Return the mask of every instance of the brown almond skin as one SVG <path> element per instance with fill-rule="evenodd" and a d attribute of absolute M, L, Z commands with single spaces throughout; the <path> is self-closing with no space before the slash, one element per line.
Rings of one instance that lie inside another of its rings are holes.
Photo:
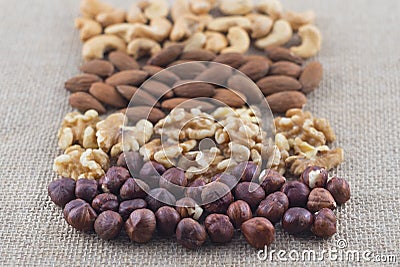
<path fill-rule="evenodd" d="M 257 249 L 264 249 L 265 246 L 269 246 L 275 239 L 275 230 L 273 225 L 268 219 L 261 217 L 255 217 L 248 220 L 243 223 L 241 227 L 241 230 L 248 243 L 252 246 Z"/>
<path fill-rule="evenodd" d="M 197 76 L 206 70 L 207 68 L 205 64 L 201 62 L 198 62 L 190 61 L 190 64 L 176 65 L 174 65 L 172 71 L 183 80 L 192 80 Z M 186 63 L 188 62 L 181 62 L 181 60 L 178 61 L 180 62 L 176 61 L 177 64 Z"/>
<path fill-rule="evenodd" d="M 121 71 L 113 75 L 106 79 L 106 83 L 113 86 L 124 85 L 129 85 L 138 86 L 142 84 L 146 79 L 148 77 L 148 73 L 140 70 L 124 70 L 126 71 Z"/>
<path fill-rule="evenodd" d="M 221 54 L 215 57 L 213 61 L 219 63 L 228 65 L 236 69 L 243 65 L 245 62 L 246 61 L 243 55 L 239 53 L 224 53 L 226 54 Z"/>
<path fill-rule="evenodd" d="M 249 61 L 240 67 L 239 70 L 249 77 L 251 80 L 256 81 L 264 77 L 268 72 L 270 67 L 269 66 L 268 62 L 265 60 L 251 60 L 253 61 Z"/>
<path fill-rule="evenodd" d="M 161 119 L 165 117 L 165 113 L 163 112 L 159 109 L 155 107 L 145 106 L 134 106 L 136 107 L 131 107 L 124 109 L 120 110 L 120 112 L 125 113 L 126 113 L 130 122 L 135 123 L 140 120 L 143 119 L 147 119 L 154 124 L 155 123 L 159 121 Z"/>
<path fill-rule="evenodd" d="M 186 51 L 181 54 L 180 59 L 183 60 L 202 61 L 212 61 L 216 56 L 216 54 L 210 51 L 203 49 L 198 49 L 196 50 Z"/>
<path fill-rule="evenodd" d="M 140 88 L 140 89 L 145 91 L 154 96 L 157 100 L 160 98 L 169 98 L 173 97 L 174 94 L 172 88 L 167 85 L 157 81 L 153 80 L 147 80 Z"/>
<path fill-rule="evenodd" d="M 109 54 L 108 59 L 119 71 L 130 70 L 140 69 L 140 67 L 136 60 L 130 56 L 126 53 L 121 51 L 114 51 Z"/>
<path fill-rule="evenodd" d="M 138 89 L 137 87 L 126 85 L 120 85 L 116 87 L 116 89 L 125 99 L 130 100 L 136 92 Z"/>
<path fill-rule="evenodd" d="M 265 49 L 266 54 L 271 60 L 275 62 L 278 61 L 290 61 L 297 64 L 301 65 L 303 63 L 303 59 L 300 57 L 291 52 L 289 49 L 281 47 L 269 47 Z"/>
<path fill-rule="evenodd" d="M 152 95 L 145 91 L 136 87 L 134 87 L 126 85 L 121 85 L 116 87 L 118 92 L 128 100 L 131 101 L 129 104 L 131 106 L 143 105 L 148 106 L 154 106 L 159 107 L 160 105 L 157 101 L 155 97 L 152 96 Z M 135 96 L 134 100 L 132 97 Z"/>
<path fill-rule="evenodd" d="M 309 93 L 316 89 L 319 85 L 322 79 L 323 75 L 323 68 L 322 66 L 319 62 L 315 61 L 306 65 L 301 75 L 300 76 L 299 80 L 302 85 L 302 91 L 305 93 Z"/>
<path fill-rule="evenodd" d="M 127 103 L 127 102 L 117 91 L 113 86 L 100 82 L 96 83 L 94 83 L 89 90 L 90 95 L 91 94 L 100 101 L 111 106 L 119 108 L 126 107 Z"/>
<path fill-rule="evenodd" d="M 237 74 L 232 76 L 228 78 L 227 84 L 228 88 L 232 89 L 245 95 L 247 99 L 247 103 L 252 104 L 257 104 L 261 102 L 263 98 L 263 94 L 260 92 L 259 88 L 252 83 L 249 79 L 249 78 L 242 75 Z"/>
<path fill-rule="evenodd" d="M 177 45 L 172 45 L 162 50 L 153 56 L 148 60 L 147 64 L 152 65 L 161 66 L 159 67 L 164 67 L 166 66 L 177 59 L 181 54 L 183 50 L 184 46 L 180 44 L 175 44 Z"/>
<path fill-rule="evenodd" d="M 206 69 L 201 73 L 195 77 L 196 82 L 197 81 L 202 81 L 219 85 L 223 85 L 232 74 L 232 70 L 228 67 L 221 65 L 214 65 Z"/>
<path fill-rule="evenodd" d="M 105 60 L 97 59 L 95 59 L 90 61 L 83 64 L 80 68 L 81 71 L 88 74 L 93 74 L 98 76 L 105 77 L 110 76 L 114 71 L 114 65 L 109 62 Z"/>
<path fill-rule="evenodd" d="M 176 96 L 181 97 L 191 98 L 200 97 L 211 97 L 215 94 L 215 90 L 214 86 L 208 83 L 200 82 L 194 82 L 196 83 L 190 82 L 192 83 L 181 84 L 183 85 L 178 85 L 177 87 L 173 88 L 173 90 Z"/>
<path fill-rule="evenodd" d="M 246 102 L 246 97 L 240 93 L 232 90 L 226 89 L 217 89 L 216 91 L 215 89 L 215 94 L 213 97 L 214 100 L 216 100 L 212 102 L 217 105 L 225 104 L 231 107 L 242 107 Z"/>
<path fill-rule="evenodd" d="M 69 98 L 69 103 L 72 107 L 77 109 L 82 112 L 86 112 L 87 110 L 92 109 L 96 110 L 99 114 L 102 114 L 106 112 L 106 110 L 104 106 L 95 98 L 91 95 L 87 93 L 83 92 L 78 92 L 71 94 Z"/>
<path fill-rule="evenodd" d="M 267 96 L 276 93 L 286 91 L 292 91 L 299 90 L 303 87 L 302 86 L 299 82 L 299 81 L 291 77 L 281 75 L 278 75 L 274 76 L 268 76 L 259 80 L 256 84 L 260 89 L 266 97 Z"/>
<path fill-rule="evenodd" d="M 101 82 L 102 80 L 99 76 L 92 74 L 82 74 L 71 78 L 65 82 L 65 88 L 69 91 L 73 93 L 78 92 L 88 92 L 89 89 L 92 84 L 96 82 Z"/>
<path fill-rule="evenodd" d="M 265 61 L 269 64 L 267 65 L 272 65 L 273 62 L 267 57 L 262 55 L 246 55 L 244 56 L 245 58 L 245 63 L 250 62 L 248 61 L 259 60 Z"/>
<path fill-rule="evenodd" d="M 198 108 L 201 110 L 206 111 L 210 111 L 216 108 L 215 107 L 215 106 L 210 103 L 203 101 L 195 99 L 183 98 L 173 98 L 165 100 L 161 104 L 162 109 L 170 110 L 174 109 L 176 107 L 183 108 L 187 110 L 189 110 L 193 108 Z"/>
<path fill-rule="evenodd" d="M 298 78 L 301 72 L 301 67 L 298 65 L 289 61 L 278 61 L 280 62 L 276 62 L 271 65 L 268 75 L 282 75 L 291 77 L 296 78 Z"/>
<path fill-rule="evenodd" d="M 148 65 L 146 65 L 142 67 L 142 70 L 147 72 L 148 73 L 151 78 L 162 83 L 172 86 L 175 82 L 179 81 L 180 79 L 176 74 L 170 71 L 165 69 L 158 66 Z M 151 77 L 158 73 L 159 73 L 156 77 Z M 163 71 L 160 74 L 159 72 Z"/>
<path fill-rule="evenodd" d="M 284 113 L 288 110 L 294 108 L 301 108 L 306 104 L 307 100 L 305 96 L 305 95 L 300 92 L 296 91 L 284 91 L 286 92 L 281 92 L 270 95 L 266 97 L 266 99 L 272 111 L 272 112 L 279 113 Z"/>

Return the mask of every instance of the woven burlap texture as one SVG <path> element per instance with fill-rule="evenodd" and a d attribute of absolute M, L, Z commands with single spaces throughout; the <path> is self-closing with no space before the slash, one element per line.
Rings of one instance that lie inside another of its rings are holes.
<path fill-rule="evenodd" d="M 52 161 L 60 152 L 57 148 L 56 133 L 63 116 L 72 109 L 67 104 L 68 94 L 63 87 L 64 80 L 78 73 L 78 67 L 81 63 L 79 34 L 73 27 L 73 19 L 79 15 L 79 1 L 9 1 L 1 0 L 0 55 L 0 114 L 1 118 L 0 137 L 1 142 L 0 187 L 0 265 L 46 266 L 51 265 L 79 266 L 92 265 L 193 266 L 269 265 L 270 261 L 260 261 L 255 250 L 237 233 L 232 243 L 220 247 L 208 243 L 198 251 L 188 251 L 171 239 L 156 239 L 149 243 L 141 245 L 132 243 L 126 238 L 113 241 L 102 241 L 93 234 L 84 234 L 75 230 L 64 221 L 61 210 L 52 203 L 47 195 L 47 184 L 57 178 L 52 169 Z M 400 119 L 400 31 L 399 25 L 400 1 L 365 1 L 361 0 L 297 1 L 284 1 L 284 7 L 296 10 L 315 9 L 318 16 L 317 23 L 324 36 L 323 48 L 317 59 L 322 62 L 325 71 L 321 87 L 310 95 L 306 109 L 312 111 L 317 116 L 328 118 L 339 137 L 335 145 L 344 147 L 346 160 L 333 174 L 345 177 L 350 182 L 353 194 L 350 202 L 337 209 L 338 221 L 337 235 L 326 240 L 311 237 L 293 237 L 286 234 L 278 227 L 275 241 L 270 249 L 298 250 L 313 249 L 318 252 L 337 248 L 337 242 L 342 239 L 347 241 L 347 250 L 370 251 L 376 254 L 396 254 L 399 258 L 400 236 L 400 178 L 400 144 L 399 139 Z M 327 265 L 344 264 L 364 264 L 333 259 L 324 259 Z M 122 7 L 128 7 L 130 2 L 121 0 L 114 3 Z M 293 265 L 293 261 L 283 262 L 275 260 L 276 265 Z M 322 265 L 319 261 L 310 265 Z"/>

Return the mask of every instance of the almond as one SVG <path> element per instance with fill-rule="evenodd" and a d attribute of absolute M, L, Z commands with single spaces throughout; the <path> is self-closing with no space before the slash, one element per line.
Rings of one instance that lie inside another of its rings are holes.
<path fill-rule="evenodd" d="M 120 85 L 116 87 L 116 89 L 125 99 L 130 100 L 138 89 L 139 88 L 127 85 Z"/>
<path fill-rule="evenodd" d="M 185 63 L 192 62 L 194 61 L 190 60 L 177 60 L 175 61 L 174 61 L 167 65 L 168 68 L 174 66 Z"/>
<path fill-rule="evenodd" d="M 114 65 L 109 62 L 105 60 L 95 59 L 94 59 L 82 65 L 80 68 L 81 71 L 88 74 L 93 74 L 104 77 L 110 76 L 114 71 Z"/>
<path fill-rule="evenodd" d="M 130 123 L 135 123 L 142 119 L 146 119 L 153 123 L 154 124 L 160 120 L 161 119 L 165 117 L 165 113 L 163 112 L 159 109 L 154 107 L 144 106 L 138 106 L 134 107 L 130 107 L 125 109 L 120 110 L 120 112 L 125 113 Z"/>
<path fill-rule="evenodd" d="M 300 90 L 302 87 L 298 80 L 295 79 L 291 77 L 279 75 L 275 76 L 268 76 L 264 78 L 263 78 L 257 82 L 257 85 L 263 93 L 265 96 L 270 95 L 278 92 L 287 91 Z"/>
<path fill-rule="evenodd" d="M 168 86 L 160 82 L 153 80 L 149 80 L 142 84 L 141 89 L 145 90 L 146 91 L 152 95 L 157 99 L 162 98 L 169 98 L 173 97 L 173 90 Z"/>
<path fill-rule="evenodd" d="M 322 79 L 323 75 L 323 69 L 322 65 L 318 62 L 315 61 L 308 64 L 307 64 L 303 70 L 302 74 L 300 76 L 299 80 L 302 85 L 302 90 L 304 93 L 308 93 L 316 89 L 319 85 Z"/>
<path fill-rule="evenodd" d="M 152 96 L 152 95 L 145 91 L 136 87 L 129 86 L 125 85 L 119 85 L 121 86 L 117 86 L 117 91 L 127 99 L 132 102 L 129 103 L 130 106 L 137 106 L 141 105 L 148 106 L 159 106 L 159 104 L 156 99 L 156 98 Z M 135 98 L 132 97 L 135 96 Z"/>
<path fill-rule="evenodd" d="M 162 108 L 167 110 L 171 110 L 177 107 L 182 108 L 189 110 L 193 108 L 199 108 L 200 110 L 207 111 L 211 111 L 215 109 L 214 105 L 208 102 L 199 100 L 198 99 L 180 98 L 171 98 L 173 99 L 168 99 L 162 102 L 161 105 Z"/>
<path fill-rule="evenodd" d="M 121 71 L 128 70 L 140 69 L 140 67 L 137 61 L 126 53 L 121 51 L 114 51 L 109 54 L 108 59 L 117 69 Z"/>
<path fill-rule="evenodd" d="M 252 82 L 251 82 L 249 78 L 239 74 L 230 77 L 227 82 L 228 88 L 232 89 L 245 95 L 249 104 L 256 104 L 260 103 L 263 98 L 264 100 L 264 97 L 262 93 L 258 87 Z"/>
<path fill-rule="evenodd" d="M 167 47 L 156 54 L 149 59 L 147 64 L 152 65 L 161 66 L 159 67 L 164 67 L 166 66 L 177 59 L 181 54 L 183 50 L 184 46 L 180 44 L 176 44 Z"/>
<path fill-rule="evenodd" d="M 177 75 L 170 71 L 166 69 L 162 68 L 158 66 L 148 65 L 146 65 L 142 67 L 142 70 L 145 71 L 151 76 L 158 74 L 156 77 L 151 77 L 151 79 L 154 79 L 158 81 L 171 86 L 180 79 Z M 162 73 L 159 72 L 163 71 L 162 72 Z"/>
<path fill-rule="evenodd" d="M 301 108 L 306 104 L 307 100 L 305 96 L 305 95 L 300 92 L 296 91 L 286 91 L 284 92 L 280 92 L 267 96 L 266 99 L 272 111 L 273 112 L 280 113 L 284 113 L 288 110 L 294 108 Z"/>
<path fill-rule="evenodd" d="M 298 78 L 301 72 L 301 67 L 298 65 L 292 62 L 288 61 L 278 61 L 280 62 L 276 62 L 271 65 L 268 75 L 280 75 L 289 76 L 294 78 Z"/>
<path fill-rule="evenodd" d="M 129 85 L 138 86 L 142 84 L 146 79 L 148 77 L 148 73 L 140 70 L 126 70 L 117 73 L 106 79 L 106 83 L 113 86 L 124 85 Z"/>
<path fill-rule="evenodd" d="M 100 82 L 99 82 L 92 84 L 92 85 L 89 90 L 90 95 L 91 94 L 97 99 L 103 103 L 107 104 L 111 106 L 119 108 L 126 107 L 127 103 L 127 102 L 117 91 L 113 86 Z"/>
<path fill-rule="evenodd" d="M 262 55 L 246 55 L 244 56 L 245 58 L 245 63 L 246 63 L 250 61 L 256 60 L 260 60 L 267 61 L 267 62 L 270 66 L 273 62 L 267 57 Z"/>
<path fill-rule="evenodd" d="M 203 49 L 198 49 L 196 50 L 192 50 L 183 52 L 180 57 L 181 60 L 204 61 L 212 61 L 216 56 L 216 54 L 210 51 Z"/>
<path fill-rule="evenodd" d="M 86 112 L 87 110 L 92 109 L 96 110 L 99 114 L 102 114 L 106 112 L 106 110 L 104 106 L 96 99 L 91 95 L 87 93 L 83 92 L 78 92 L 71 94 L 69 98 L 69 103 L 72 107 L 77 109 L 82 112 Z"/>
<path fill-rule="evenodd" d="M 208 68 L 204 71 L 195 77 L 196 82 L 197 81 L 201 81 L 211 83 L 213 83 L 221 86 L 224 85 L 228 78 L 231 76 L 232 72 L 231 68 L 221 65 L 214 65 L 209 68 Z"/>
<path fill-rule="evenodd" d="M 246 102 L 246 97 L 242 94 L 238 92 L 232 90 L 226 89 L 217 89 L 215 94 L 212 98 L 216 101 L 211 101 L 217 105 L 223 105 L 223 104 L 227 105 L 231 107 L 242 107 Z"/>
<path fill-rule="evenodd" d="M 266 75 L 267 75 L 269 69 L 269 65 L 267 61 L 265 60 L 251 60 L 253 61 L 249 61 L 240 67 L 239 70 L 240 71 L 246 75 L 251 79 L 254 81 L 256 81 L 262 78 Z"/>
<path fill-rule="evenodd" d="M 196 82 L 185 80 L 183 81 L 178 81 L 178 83 L 174 85 L 174 86 L 173 90 L 176 96 L 181 97 L 187 98 L 204 97 L 210 97 L 214 95 L 215 94 L 215 90 L 214 86 L 208 83 L 200 82 Z"/>
<path fill-rule="evenodd" d="M 101 78 L 96 75 L 90 74 L 82 74 L 69 79 L 65 83 L 65 88 L 71 92 L 87 92 L 92 84 L 96 82 L 101 82 L 102 80 Z"/>
<path fill-rule="evenodd" d="M 297 64 L 301 65 L 303 63 L 303 59 L 300 57 L 291 52 L 289 49 L 281 47 L 269 47 L 265 49 L 265 51 L 268 57 L 273 61 L 290 61 Z"/>
<path fill-rule="evenodd" d="M 239 53 L 224 53 L 226 54 L 221 54 L 214 58 L 213 62 L 217 62 L 219 63 L 228 65 L 235 69 L 238 68 L 245 63 L 246 60 L 245 59 L 243 55 Z"/>
<path fill-rule="evenodd" d="M 187 64 L 180 65 L 176 65 L 171 68 L 171 71 L 184 80 L 191 80 L 195 78 L 198 75 L 206 70 L 207 68 L 205 64 L 201 62 L 196 62 L 190 61 L 190 63 L 186 62 L 185 63 Z"/>

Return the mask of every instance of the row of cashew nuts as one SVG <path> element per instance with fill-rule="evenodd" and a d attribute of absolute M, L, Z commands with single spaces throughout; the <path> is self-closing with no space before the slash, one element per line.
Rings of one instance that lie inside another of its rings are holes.
<path fill-rule="evenodd" d="M 251 39 L 255 40 L 254 44 L 258 49 L 263 49 L 269 46 L 278 46 L 286 44 L 292 37 L 295 30 L 301 38 L 303 42 L 298 46 L 291 47 L 292 52 L 304 58 L 313 57 L 321 48 L 321 35 L 317 27 L 313 23 L 315 19 L 315 14 L 312 10 L 300 13 L 289 11 L 284 12 L 280 0 L 260 0 L 255 6 L 252 0 L 220 0 L 217 4 L 217 0 L 175 0 L 171 7 L 166 0 L 144 0 L 134 3 L 127 12 L 97 0 L 82 0 L 81 7 L 82 17 L 76 19 L 75 24 L 80 31 L 80 37 L 84 44 L 82 54 L 86 60 L 103 57 L 104 53 L 109 50 L 122 50 L 137 58 L 147 55 L 153 55 L 162 49 L 161 44 L 165 46 L 179 42 L 185 44 L 185 50 L 204 49 L 217 53 L 235 52 L 244 53 L 250 48 Z M 224 16 L 214 17 L 208 13 L 216 6 Z M 168 19 L 169 15 L 172 21 Z"/>

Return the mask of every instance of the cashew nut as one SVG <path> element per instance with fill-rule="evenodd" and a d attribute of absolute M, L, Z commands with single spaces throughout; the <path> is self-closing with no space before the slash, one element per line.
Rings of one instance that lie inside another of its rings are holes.
<path fill-rule="evenodd" d="M 169 11 L 169 6 L 167 1 L 165 0 L 152 0 L 150 1 L 149 1 L 147 6 L 144 9 L 144 15 L 150 20 L 158 18 L 164 18 L 168 15 Z"/>
<path fill-rule="evenodd" d="M 280 1 L 278 0 L 261 0 L 256 6 L 256 10 L 261 13 L 269 15 L 273 20 L 279 19 L 281 16 L 283 11 L 283 7 Z"/>
<path fill-rule="evenodd" d="M 321 34 L 319 30 L 316 26 L 310 24 L 300 27 L 298 31 L 298 35 L 302 38 L 302 42 L 300 46 L 292 47 L 290 49 L 292 52 L 299 56 L 304 58 L 308 58 L 313 56 L 317 54 L 321 47 L 322 38 Z"/>
<path fill-rule="evenodd" d="M 222 13 L 226 15 L 243 15 L 247 14 L 251 12 L 253 8 L 253 1 L 251 0 L 222 0 L 220 3 L 219 8 Z"/>
<path fill-rule="evenodd" d="M 155 18 L 150 21 L 150 25 L 139 24 L 137 23 L 134 24 L 135 26 L 130 35 L 131 40 L 134 38 L 144 37 L 145 38 L 149 38 L 154 40 L 160 42 L 164 40 L 169 36 L 172 26 L 171 22 L 168 19 L 164 18 Z"/>
<path fill-rule="evenodd" d="M 205 25 L 197 16 L 193 15 L 187 14 L 176 20 L 176 21 L 170 34 L 170 40 L 174 42 L 181 40 L 190 36 L 196 32 L 201 31 L 204 29 Z"/>
<path fill-rule="evenodd" d="M 114 35 L 109 35 L 105 34 L 103 35 L 99 35 L 92 38 L 85 42 L 82 49 L 82 55 L 85 60 L 89 60 L 99 58 L 103 58 L 105 52 L 112 50 L 126 51 L 126 45 L 124 41 L 120 38 Z"/>
<path fill-rule="evenodd" d="M 230 44 L 230 46 L 222 50 L 221 53 L 232 53 L 230 52 L 244 53 L 249 49 L 250 43 L 250 39 L 248 33 L 242 28 L 238 26 L 234 26 L 229 29 L 227 36 L 227 38 Z"/>
<path fill-rule="evenodd" d="M 282 18 L 286 20 L 290 23 L 293 30 L 298 30 L 301 26 L 314 23 L 315 18 L 316 16 L 314 11 L 313 10 L 309 10 L 307 11 L 298 13 L 292 11 L 288 11 L 283 14 Z"/>
<path fill-rule="evenodd" d="M 96 17 L 96 20 L 104 27 L 106 27 L 113 24 L 121 23 L 125 21 L 126 13 L 124 10 L 119 9 L 115 9 L 115 10 L 108 12 L 103 12 L 99 13 Z"/>
<path fill-rule="evenodd" d="M 188 14 L 193 14 L 190 9 L 189 0 L 175 0 L 171 8 L 171 17 L 174 22 L 175 22 L 181 17 Z"/>
<path fill-rule="evenodd" d="M 110 4 L 104 3 L 98 0 L 82 0 L 81 4 L 80 5 L 80 10 L 83 16 L 87 17 L 88 18 L 95 18 L 99 13 L 106 12 L 110 12 L 114 9 Z"/>
<path fill-rule="evenodd" d="M 131 32 L 135 30 L 135 25 L 137 24 L 127 23 L 118 23 L 120 24 L 116 24 L 106 27 L 104 31 L 106 34 L 110 34 L 115 35 L 125 40 L 125 42 L 130 42 L 131 40 Z"/>
<path fill-rule="evenodd" d="M 268 16 L 255 13 L 251 13 L 253 14 L 248 14 L 246 17 L 250 19 L 252 25 L 251 28 L 251 37 L 256 39 L 264 37 L 271 31 L 273 24 L 273 20 L 269 17 Z"/>
<path fill-rule="evenodd" d="M 271 33 L 265 37 L 257 40 L 255 43 L 255 46 L 261 49 L 263 49 L 269 46 L 279 46 L 289 41 L 293 33 L 292 29 L 290 25 L 286 20 L 280 19 L 275 22 Z"/>
<path fill-rule="evenodd" d="M 137 6 L 137 4 L 133 4 L 128 11 L 126 16 L 126 20 L 131 23 L 147 23 L 147 19 L 144 15 L 142 9 Z"/>
<path fill-rule="evenodd" d="M 205 34 L 201 32 L 198 32 L 194 34 L 184 42 L 184 44 L 185 46 L 183 51 L 189 51 L 193 50 L 202 49 L 204 46 L 206 42 L 207 38 Z"/>
<path fill-rule="evenodd" d="M 207 26 L 208 30 L 221 32 L 227 32 L 231 27 L 235 26 L 239 26 L 245 29 L 246 30 L 250 30 L 251 28 L 251 23 L 249 19 L 245 17 L 241 16 L 225 16 L 227 17 L 222 17 L 216 18 L 209 22 Z"/>
<path fill-rule="evenodd" d="M 101 25 L 97 22 L 91 19 L 87 18 L 79 18 L 75 19 L 75 27 L 79 29 L 80 31 L 80 40 L 85 41 L 93 37 L 98 35 L 102 33 L 102 29 Z"/>
<path fill-rule="evenodd" d="M 212 5 L 210 1 L 206 0 L 190 0 L 190 10 L 195 14 L 199 14 L 197 15 L 204 14 L 208 14 L 212 7 Z"/>
<path fill-rule="evenodd" d="M 138 38 L 136 39 L 135 39 L 129 43 L 127 49 L 127 53 L 131 55 L 136 59 L 149 55 L 151 56 L 157 53 L 161 50 L 161 47 L 158 42 L 155 41 L 147 38 Z"/>
<path fill-rule="evenodd" d="M 205 49 L 212 52 L 219 53 L 220 51 L 228 46 L 228 42 L 225 36 L 219 32 L 207 31 L 205 33 L 206 38 Z"/>

